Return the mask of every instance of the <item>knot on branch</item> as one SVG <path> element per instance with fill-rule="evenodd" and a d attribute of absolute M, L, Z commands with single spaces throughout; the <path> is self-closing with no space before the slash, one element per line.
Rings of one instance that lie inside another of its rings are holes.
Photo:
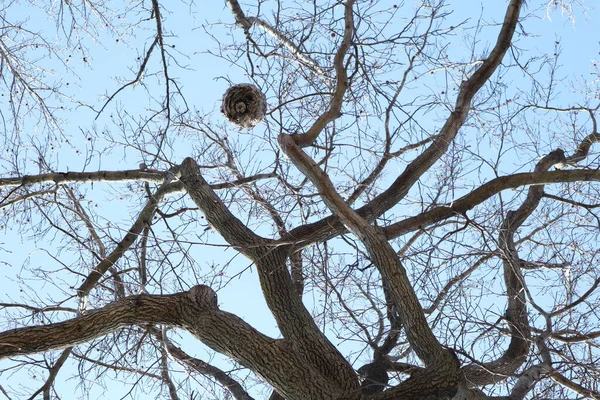
<path fill-rule="evenodd" d="M 216 292 L 213 289 L 206 285 L 196 285 L 189 290 L 188 294 L 197 305 L 198 305 L 203 309 L 218 309 L 218 301 Z"/>
<path fill-rule="evenodd" d="M 222 101 L 221 111 L 228 121 L 240 127 L 250 129 L 255 126 L 263 120 L 266 114 L 266 97 L 259 88 L 251 84 L 237 84 L 229 88 L 224 95 Z"/>
<path fill-rule="evenodd" d="M 364 365 L 357 370 L 359 374 L 361 382 L 361 390 L 364 394 L 371 395 L 381 393 L 385 388 L 389 380 L 386 368 L 380 361 L 379 363 L 370 363 Z"/>

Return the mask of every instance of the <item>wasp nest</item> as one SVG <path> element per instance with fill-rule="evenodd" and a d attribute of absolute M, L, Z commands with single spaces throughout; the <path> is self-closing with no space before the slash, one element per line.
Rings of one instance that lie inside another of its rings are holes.
<path fill-rule="evenodd" d="M 266 97 L 257 87 L 251 84 L 238 84 L 230 87 L 225 93 L 222 100 L 221 111 L 229 122 L 241 127 L 251 129 L 264 119 L 266 112 Z"/>

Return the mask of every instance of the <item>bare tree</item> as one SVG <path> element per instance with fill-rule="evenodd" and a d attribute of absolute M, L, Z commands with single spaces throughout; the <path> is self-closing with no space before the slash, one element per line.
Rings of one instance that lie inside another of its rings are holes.
<path fill-rule="evenodd" d="M 78 397 L 99 397 L 107 389 L 109 398 L 362 399 L 600 399 L 600 270 L 599 159 L 597 153 L 600 67 L 593 58 L 598 49 L 582 48 L 590 62 L 584 81 L 571 68 L 558 35 L 548 39 L 548 31 L 566 21 L 583 24 L 595 11 L 575 1 L 528 2 L 513 0 L 476 9 L 438 1 L 394 2 L 362 0 L 330 1 L 227 1 L 222 5 L 150 1 L 116 4 L 100 0 L 51 2 L 10 1 L 0 9 L 0 109 L 3 127 L 0 186 L 2 285 L 0 293 L 0 393 L 7 398 L 74 398 L 64 384 L 74 375 Z M 238 304 L 266 304 L 263 323 L 249 323 L 247 316 L 230 312 Z M 209 62 L 229 69 L 221 77 L 207 76 Z"/>

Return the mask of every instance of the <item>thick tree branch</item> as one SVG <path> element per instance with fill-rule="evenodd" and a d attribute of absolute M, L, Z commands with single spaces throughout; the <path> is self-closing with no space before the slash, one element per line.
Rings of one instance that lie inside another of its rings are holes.
<path fill-rule="evenodd" d="M 529 352 L 531 336 L 531 330 L 528 320 L 525 293 L 525 283 L 521 272 L 520 259 L 515 243 L 515 235 L 517 230 L 535 210 L 543 197 L 544 185 L 534 185 L 529 188 L 526 198 L 517 210 L 508 212 L 500 230 L 499 241 L 499 248 L 502 256 L 507 299 L 508 303 L 506 317 L 511 334 L 511 340 L 507 349 L 501 357 L 496 360 L 481 365 L 471 365 L 464 368 L 464 372 L 468 382 L 476 387 L 504 380 L 508 376 L 512 376 L 525 361 Z M 565 156 L 562 150 L 558 149 L 543 157 L 536 165 L 534 173 L 541 173 L 546 171 L 552 166 L 565 161 Z"/>
<path fill-rule="evenodd" d="M 333 120 L 330 115 L 333 106 L 316 121 L 324 120 L 324 125 L 313 132 L 314 125 L 305 136 L 306 140 L 299 141 L 297 136 L 280 135 L 278 139 L 280 148 L 311 181 L 318 188 L 322 198 L 335 215 L 340 218 L 345 227 L 358 237 L 365 246 L 389 287 L 406 331 L 407 337 L 416 353 L 428 367 L 437 366 L 438 377 L 445 375 L 440 370 L 440 366 L 447 368 L 447 375 L 443 379 L 451 380 L 452 371 L 458 364 L 447 351 L 443 349 L 429 328 L 421 307 L 403 268 L 397 256 L 379 229 L 373 227 L 364 219 L 347 205 L 335 190 L 328 176 L 301 150 L 300 146 L 310 145 L 326 124 Z M 393 192 L 378 197 L 374 202 L 379 199 L 393 200 L 392 204 L 382 207 L 382 212 L 392 206 L 407 193 L 410 188 L 445 152 L 466 118 L 472 98 L 489 78 L 500 63 L 511 42 L 523 0 L 513 0 L 509 5 L 497 43 L 490 55 L 470 78 L 462 84 L 456 103 L 454 111 L 431 146 L 411 163 L 387 192 Z M 395 186 L 401 186 L 399 192 Z M 381 214 L 376 211 L 375 215 Z"/>
<path fill-rule="evenodd" d="M 303 172 L 317 188 L 324 201 L 333 212 L 338 215 L 344 224 L 365 246 L 373 262 L 379 270 L 390 292 L 399 314 L 406 332 L 408 340 L 415 352 L 428 367 L 428 371 L 424 374 L 430 382 L 431 391 L 435 393 L 440 390 L 444 391 L 458 383 L 456 375 L 458 367 L 458 361 L 454 355 L 443 348 L 429 327 L 420 304 L 408 279 L 406 272 L 397 255 L 379 228 L 370 225 L 347 205 L 335 189 L 329 178 L 308 155 L 306 155 L 290 135 L 280 135 L 278 139 L 282 152 L 291 159 L 295 166 Z M 430 370 L 435 370 L 435 379 L 430 374 Z"/>
<path fill-rule="evenodd" d="M 290 341 L 272 339 L 260 333 L 238 317 L 218 309 L 216 294 L 209 286 L 198 285 L 185 292 L 169 295 L 151 295 L 143 294 L 129 297 L 73 319 L 48 325 L 20 328 L 0 333 L 0 359 L 60 349 L 81 344 L 130 325 L 163 325 L 185 329 L 211 348 L 230 357 L 256 372 L 287 398 L 297 400 L 312 398 L 334 399 L 339 398 L 357 399 L 349 393 L 346 398 L 341 388 L 312 368 L 306 366 L 305 358 L 299 355 Z"/>
<path fill-rule="evenodd" d="M 226 241 L 248 257 L 254 260 L 262 255 L 264 247 L 270 244 L 268 240 L 256 234 L 242 223 L 238 218 L 233 215 L 218 196 L 214 192 L 200 173 L 200 170 L 195 160 L 188 157 L 182 163 L 179 171 L 180 179 L 191 198 L 202 211 L 205 215 L 208 222 L 213 228 L 221 234 Z"/>
<path fill-rule="evenodd" d="M 433 142 L 424 152 L 413 160 L 393 183 L 390 187 L 366 205 L 357 210 L 358 214 L 370 222 L 397 204 L 408 192 L 418 180 L 447 150 L 466 119 L 472 99 L 497 68 L 508 49 L 517 24 L 520 10 L 524 0 L 512 0 L 508 6 L 503 25 L 499 34 L 497 42 L 490 55 L 473 75 L 461 84 L 460 91 L 453 111 Z M 299 247 L 304 247 L 318 241 L 326 240 L 342 233 L 345 229 L 336 216 L 331 216 L 314 223 L 301 226 L 290 231 L 289 236 L 283 239 L 300 241 Z"/>
<path fill-rule="evenodd" d="M 600 171 L 592 170 L 562 170 L 553 171 L 522 173 L 496 178 L 484 184 L 470 193 L 447 205 L 443 205 L 393 224 L 385 228 L 386 236 L 391 239 L 441 221 L 455 215 L 460 215 L 498 194 L 504 190 L 530 186 L 539 185 L 585 181 L 600 181 Z"/>
<path fill-rule="evenodd" d="M 158 296 L 142 295 L 129 297 L 121 301 L 112 303 L 104 308 L 90 311 L 79 317 L 62 322 L 47 325 L 21 328 L 7 331 L 0 333 L 0 359 L 5 358 L 60 349 L 80 344 L 115 331 L 127 325 L 144 324 L 148 323 L 175 326 L 182 326 L 183 321 L 179 314 L 181 310 L 182 299 L 188 293 L 182 293 L 177 295 L 165 296 Z"/>
<path fill-rule="evenodd" d="M 291 340 L 316 368 L 343 388 L 353 389 L 357 387 L 356 375 L 350 365 L 338 351 L 319 330 L 310 314 L 295 291 L 286 263 L 289 255 L 289 246 L 276 245 L 273 241 L 261 237 L 253 232 L 231 213 L 202 177 L 197 164 L 192 158 L 186 158 L 182 163 L 180 169 L 181 179 L 190 196 L 205 215 L 207 220 L 215 230 L 221 234 L 225 240 L 253 261 L 257 266 L 262 290 L 268 305 L 275 318 L 284 338 Z"/>

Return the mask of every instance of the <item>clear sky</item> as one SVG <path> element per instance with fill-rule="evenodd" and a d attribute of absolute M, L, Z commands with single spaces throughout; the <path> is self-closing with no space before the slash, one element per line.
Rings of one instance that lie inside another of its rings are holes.
<path fill-rule="evenodd" d="M 45 38 L 48 44 L 61 49 L 61 59 L 51 51 L 41 49 L 28 51 L 28 56 L 37 58 L 36 65 L 42 68 L 36 75 L 50 87 L 60 87 L 64 96 L 47 95 L 47 104 L 56 108 L 57 126 L 47 125 L 36 112 L 24 113 L 25 119 L 20 136 L 20 173 L 35 174 L 40 172 L 34 143 L 46 149 L 54 171 L 83 171 L 136 169 L 141 162 L 149 162 L 152 156 L 135 150 L 144 132 L 127 146 L 115 146 L 113 140 L 123 140 L 115 133 L 119 129 L 118 112 L 122 113 L 124 125 L 151 114 L 158 107 L 154 93 L 160 80 L 160 60 L 157 52 L 151 57 L 145 83 L 122 89 L 102 113 L 98 113 L 107 98 L 127 81 L 135 77 L 140 62 L 153 39 L 156 23 L 146 14 L 130 13 L 122 25 L 117 11 L 113 28 L 98 30 L 83 23 L 78 15 L 78 28 L 68 33 L 56 28 L 56 20 L 44 5 L 17 0 L 1 14 L 11 22 L 23 21 L 23 26 Z M 165 42 L 173 57 L 168 71 L 179 83 L 190 113 L 197 109 L 215 124 L 225 124 L 219 112 L 222 94 L 230 84 L 249 81 L 242 70 L 217 55 L 221 49 L 230 44 L 232 35 L 239 39 L 244 36 L 240 30 L 223 25 L 234 22 L 229 10 L 222 1 L 199 1 L 191 4 L 184 2 L 163 2 Z M 557 81 L 565 76 L 580 77 L 580 82 L 589 81 L 595 60 L 600 59 L 599 31 L 600 11 L 575 7 L 573 20 L 559 9 L 545 11 L 542 1 L 529 1 L 525 11 L 535 13 L 518 31 L 515 50 L 543 55 L 560 54 Z M 218 292 L 222 308 L 238 315 L 266 334 L 277 336 L 275 324 L 259 292 L 258 280 L 249 261 L 238 255 L 231 261 L 234 266 L 221 281 L 209 282 Z M 42 248 L 53 245 L 34 241 L 35 229 L 18 235 L 15 225 L 0 232 L 0 302 L 19 299 L 23 294 L 11 282 L 23 272 L 23 266 L 41 265 L 48 270 L 59 269 L 65 260 L 52 260 Z M 490 50 L 499 26 L 488 26 L 493 22 L 501 22 L 506 1 L 473 2 L 455 0 L 446 3 L 454 12 L 448 19 L 448 25 L 466 20 L 467 30 L 457 34 L 449 44 L 449 53 L 459 59 L 469 60 L 472 36 L 478 32 L 476 51 L 483 56 Z M 105 214 L 115 237 L 121 237 L 118 225 L 127 229 L 141 208 L 142 201 L 132 202 L 133 196 L 119 196 L 105 190 L 110 184 L 94 184 L 85 189 L 89 204 L 94 204 L 100 215 Z M 172 149 L 166 155 L 174 163 L 180 163 L 189 153 L 193 139 L 189 133 L 178 138 L 176 130 L 171 132 Z M 552 106 L 565 106 L 575 99 L 586 98 L 576 91 L 585 89 L 565 80 L 562 89 L 552 95 Z M 214 251 L 197 254 L 207 265 L 228 263 L 234 253 L 214 247 Z M 33 287 L 40 299 L 65 297 L 58 290 L 38 282 L 40 287 Z M 2 386 L 18 378 L 24 386 L 30 386 L 30 377 L 8 371 L 0 376 Z M 437 90 L 445 85 L 444 71 L 436 71 L 431 79 L 432 85 L 418 90 Z M 0 156 L 0 175 L 15 173 L 9 164 L 11 153 Z M 526 81 L 525 76 L 511 75 L 507 84 L 517 86 Z M 231 125 L 226 127 L 242 144 L 244 134 Z M 65 381 L 59 377 L 58 382 L 76 392 L 77 380 Z M 185 276 L 183 286 L 197 283 L 192 273 Z M 105 389 L 99 387 L 89 398 L 100 398 Z M 6 96 L 0 98 L 0 110 L 7 110 Z M 202 347 L 194 343 L 201 358 L 208 358 Z M 5 138 L 16 139 L 5 123 Z M 13 38 L 15 43 L 29 38 L 24 33 Z M 157 119 L 153 128 L 165 126 L 165 120 Z M 52 2 L 52 10 L 56 12 L 63 2 Z M 182 97 L 175 96 L 178 106 L 183 107 Z M 123 27 L 135 21 L 135 30 Z M 268 20 L 272 15 L 266 11 L 262 16 Z M 318 298 L 307 298 L 307 302 L 319 302 Z M 115 1 L 114 7 L 123 7 L 121 1 Z M 352 348 L 353 343 L 335 343 Z M 521 161 L 514 155 L 514 166 Z M 74 257 L 65 249 L 65 257 Z M 211 240 L 221 241 L 212 233 Z M 114 398 L 114 392 L 103 398 Z M 583 5 L 594 6 L 589 0 Z M 385 0 L 381 4 L 396 3 Z M 117 185 L 122 191 L 126 185 Z M 85 33 L 88 28 L 93 37 Z"/>

